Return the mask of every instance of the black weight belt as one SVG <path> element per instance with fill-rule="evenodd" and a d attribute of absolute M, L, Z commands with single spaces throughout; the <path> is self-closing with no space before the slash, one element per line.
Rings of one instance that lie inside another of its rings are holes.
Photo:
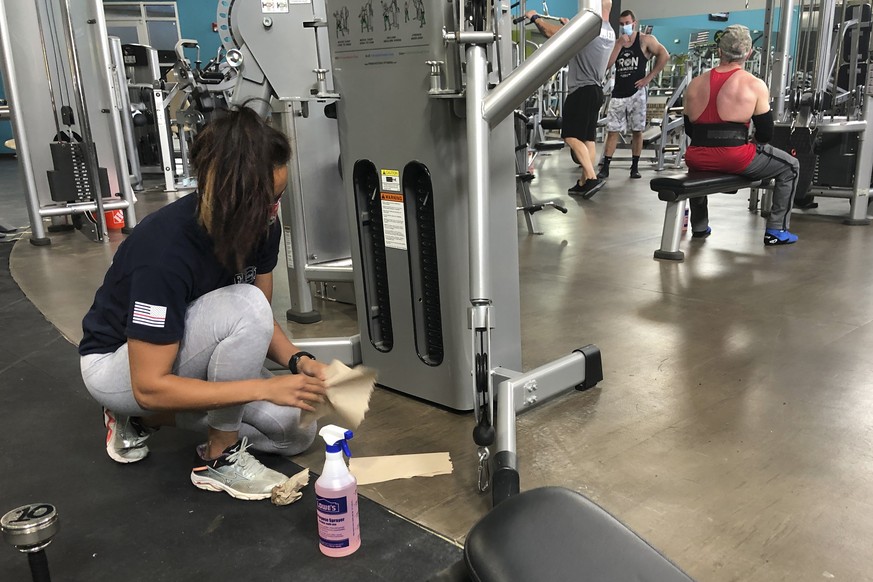
<path fill-rule="evenodd" d="M 748 128 L 745 124 L 733 122 L 725 122 L 727 123 L 707 124 L 694 124 L 691 146 L 716 147 L 732 147 L 744 145 L 748 143 Z"/>

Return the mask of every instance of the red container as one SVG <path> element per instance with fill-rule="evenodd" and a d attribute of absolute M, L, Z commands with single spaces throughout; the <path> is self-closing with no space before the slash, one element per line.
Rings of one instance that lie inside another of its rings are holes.
<path fill-rule="evenodd" d="M 110 230 L 121 230 L 125 225 L 124 212 L 120 209 L 117 209 L 104 212 L 107 228 Z"/>

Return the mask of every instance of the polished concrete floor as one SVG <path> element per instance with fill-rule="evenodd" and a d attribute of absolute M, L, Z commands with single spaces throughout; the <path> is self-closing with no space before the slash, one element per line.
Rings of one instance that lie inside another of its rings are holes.
<path fill-rule="evenodd" d="M 763 248 L 763 220 L 747 210 L 746 193 L 710 197 L 713 235 L 704 241 L 683 240 L 685 263 L 656 262 L 651 254 L 659 244 L 663 206 L 647 186 L 654 172 L 644 170 L 644 180 L 632 180 L 617 166 L 606 188 L 588 202 L 565 196 L 576 175 L 566 152 L 538 158 L 534 195 L 563 198 L 570 213 L 547 211 L 536 215 L 545 234 L 531 237 L 519 220 L 524 367 L 528 370 L 590 342 L 602 349 L 605 380 L 595 389 L 565 396 L 519 417 L 518 434 L 522 488 L 558 484 L 583 492 L 622 520 L 697 579 L 706 581 L 873 580 L 873 260 L 873 227 L 848 227 L 839 221 L 848 211 L 847 201 L 825 200 L 817 211 L 794 212 L 792 226 L 801 242 L 791 247 Z M 451 451 L 455 474 L 363 486 L 365 495 L 451 538 L 461 541 L 471 524 L 488 509 L 488 498 L 476 494 L 472 417 L 448 412 L 383 389 L 376 392 L 369 415 L 355 439 L 357 455 Z M 121 235 L 113 235 L 111 244 L 95 245 L 76 232 L 54 235 L 50 248 L 17 243 L 12 258 L 13 276 L 32 301 L 73 342 L 80 338 L 80 322 Z M 291 337 L 330 336 L 355 332 L 354 308 L 324 303 L 325 322 L 309 326 L 288 326 Z M 284 277 L 276 276 L 275 311 L 280 318 L 288 306 Z M 159 192 L 140 195 L 141 213 L 170 199 Z M 294 461 L 318 469 L 323 456 L 316 446 Z"/>

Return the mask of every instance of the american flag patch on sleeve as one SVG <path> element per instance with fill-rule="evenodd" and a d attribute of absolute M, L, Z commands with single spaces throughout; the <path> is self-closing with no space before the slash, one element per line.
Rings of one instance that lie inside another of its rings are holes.
<path fill-rule="evenodd" d="M 152 305 L 138 301 L 134 303 L 133 315 L 130 323 L 164 329 L 167 311 L 167 306 Z"/>

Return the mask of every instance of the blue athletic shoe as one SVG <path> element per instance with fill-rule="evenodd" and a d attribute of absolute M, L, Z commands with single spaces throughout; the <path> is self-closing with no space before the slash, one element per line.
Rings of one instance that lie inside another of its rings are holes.
<path fill-rule="evenodd" d="M 798 236 L 786 230 L 771 229 L 769 228 L 765 230 L 764 241 L 765 246 L 772 246 L 792 244 L 798 241 Z"/>

